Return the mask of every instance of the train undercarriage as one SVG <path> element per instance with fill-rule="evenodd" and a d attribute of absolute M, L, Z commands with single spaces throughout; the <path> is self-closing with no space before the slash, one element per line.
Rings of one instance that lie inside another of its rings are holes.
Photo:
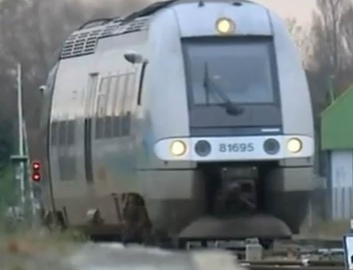
<path fill-rule="evenodd" d="M 187 217 L 179 222 L 179 226 L 172 235 L 177 235 L 177 244 L 184 247 L 192 243 L 196 246 L 205 243 L 224 241 L 224 245 L 232 241 L 237 245 L 245 239 L 258 238 L 264 246 L 270 245 L 274 239 L 289 239 L 293 233 L 298 233 L 301 224 L 306 216 L 309 194 L 308 190 L 296 191 L 279 191 L 273 188 L 275 182 L 281 182 L 283 189 L 285 183 L 297 180 L 297 184 L 309 175 L 303 174 L 283 174 L 287 169 L 280 169 L 281 174 L 275 173 L 279 166 L 275 163 L 247 164 L 235 165 L 226 163 L 213 165 L 207 164 L 199 165 L 198 171 L 204 183 L 204 201 L 191 201 L 196 210 L 189 210 L 187 205 L 173 205 L 165 207 L 165 219 L 172 219 L 169 213 L 178 212 L 183 216 L 184 212 L 189 212 Z M 156 230 L 152 220 L 149 215 L 144 199 L 139 194 L 126 194 L 124 207 L 119 214 L 125 223 L 115 226 L 105 225 L 98 209 L 87 214 L 91 217 L 88 225 L 79 228 L 96 239 L 112 239 L 127 242 L 142 242 L 162 246 L 161 242 L 175 245 L 175 241 L 171 242 L 170 233 L 162 230 Z M 66 228 L 65 214 L 58 210 L 57 220 L 62 228 Z M 53 223 L 53 215 L 46 216 L 45 224 Z M 114 195 L 111 199 L 118 203 L 118 199 Z M 287 179 L 295 175 L 298 179 Z M 299 168 L 302 173 L 305 168 Z M 286 179 L 278 178 L 283 175 Z M 168 228 L 169 224 L 163 227 Z"/>
<path fill-rule="evenodd" d="M 309 191 L 285 191 L 282 183 L 282 190 L 280 191 L 272 186 L 273 180 L 285 182 L 285 179 L 272 179 L 271 176 L 275 178 L 276 174 L 272 173 L 279 167 L 276 163 L 270 163 L 252 164 L 246 164 L 236 165 L 230 164 L 204 165 L 199 168 L 203 171 L 206 182 L 205 190 L 206 196 L 206 215 L 194 221 L 181 232 L 180 237 L 187 239 L 218 239 L 216 240 L 257 238 L 265 245 L 270 244 L 273 240 L 291 238 L 292 233 L 299 233 L 300 226 L 305 219 L 308 207 Z M 293 181 L 297 179 L 286 179 L 286 180 Z M 288 175 L 283 175 L 288 178 Z"/>

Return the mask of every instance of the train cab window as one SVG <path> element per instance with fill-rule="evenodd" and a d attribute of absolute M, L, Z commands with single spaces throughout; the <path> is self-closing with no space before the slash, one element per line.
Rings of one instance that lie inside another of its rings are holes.
<path fill-rule="evenodd" d="M 114 122 L 113 133 L 114 137 L 118 137 L 121 136 L 122 132 L 121 124 L 122 120 L 121 120 L 123 105 L 123 100 L 125 87 L 126 77 L 127 76 L 121 75 L 119 76 L 118 77 L 118 81 L 117 86 L 115 90 L 116 93 L 115 98 L 116 98 L 114 102 Z"/>
<path fill-rule="evenodd" d="M 271 38 L 261 38 L 255 38 L 219 39 L 201 38 L 195 39 L 185 39 L 183 42 L 183 47 L 187 72 L 188 87 L 193 105 L 200 106 L 205 106 L 219 104 L 224 102 L 220 96 L 213 91 L 214 87 L 220 89 L 232 102 L 242 104 L 270 104 L 276 102 L 276 89 L 274 81 L 276 70 L 274 63 L 273 42 Z M 209 89 L 205 89 L 204 85 L 205 80 L 208 80 Z"/>
<path fill-rule="evenodd" d="M 104 122 L 106 114 L 105 109 L 107 95 L 107 91 L 109 86 L 110 80 L 110 78 L 103 78 L 101 81 L 98 93 L 97 95 L 96 112 L 95 131 L 96 139 L 100 139 L 104 137 Z"/>

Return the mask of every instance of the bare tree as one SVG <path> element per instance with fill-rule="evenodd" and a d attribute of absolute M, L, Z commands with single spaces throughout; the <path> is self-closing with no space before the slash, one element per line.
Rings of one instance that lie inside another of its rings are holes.
<path fill-rule="evenodd" d="M 8 75 L 9 71 L 15 67 L 17 62 L 21 62 L 24 69 L 24 88 L 25 114 L 29 125 L 34 128 L 37 128 L 39 110 L 38 109 L 39 94 L 36 90 L 38 86 L 44 82 L 47 75 L 57 58 L 57 54 L 66 38 L 70 33 L 87 20 L 103 16 L 115 17 L 132 11 L 139 6 L 141 7 L 145 1 L 141 0 L 129 1 L 103 1 L 100 5 L 84 2 L 80 0 L 20 0 L 16 1 L 10 0 L 3 0 L 0 4 L 0 33 L 1 37 L 0 62 L 5 63 L 6 70 L 2 71 L 0 67 L 0 81 L 3 74 L 5 80 L 14 80 L 14 74 Z M 14 84 L 6 83 L 2 91 L 13 92 Z"/>
<path fill-rule="evenodd" d="M 288 18 L 286 22 L 287 22 L 288 30 L 294 40 L 295 41 L 298 48 L 299 49 L 302 60 L 304 66 L 307 66 L 307 63 L 309 59 L 310 51 L 310 42 L 308 41 L 308 37 L 309 33 L 306 28 L 305 28 L 298 24 L 297 20 L 295 18 L 291 17 L 292 18 Z"/>
<path fill-rule="evenodd" d="M 347 17 L 347 11 L 351 10 L 352 4 L 351 0 L 317 0 L 318 12 L 314 12 L 313 26 L 311 35 L 313 38 L 313 57 L 315 66 L 311 68 L 318 70 L 317 71 L 324 79 L 325 88 L 323 84 L 320 88 L 328 90 L 329 84 L 332 83 L 332 87 L 339 93 L 347 86 L 343 75 L 346 68 L 347 57 L 349 57 L 347 50 L 342 23 L 345 17 Z"/>
<path fill-rule="evenodd" d="M 310 54 L 307 62 L 308 76 L 314 109 L 315 114 L 315 118 L 319 121 L 321 111 L 331 102 L 331 97 L 339 95 L 351 82 L 351 76 L 347 76 L 347 70 L 349 70 L 347 63 L 351 61 L 352 54 L 348 52 L 345 43 L 346 38 L 342 26 L 342 22 L 346 16 L 347 12 L 351 9 L 352 3 L 350 0 L 317 0 L 317 5 L 318 9 L 313 14 L 313 25 L 308 40 L 310 40 Z"/>
<path fill-rule="evenodd" d="M 133 11 L 133 10 L 146 4 L 149 0 L 131 0 L 127 1 L 119 0 L 90 1 L 76 0 L 1 0 L 0 5 L 0 81 L 1 85 L 0 118 L 11 119 L 16 119 L 16 78 L 15 69 L 18 62 L 22 63 L 23 71 L 23 86 L 24 112 L 27 125 L 29 129 L 29 136 L 35 139 L 37 130 L 39 126 L 40 104 L 40 98 L 38 86 L 44 83 L 48 72 L 57 60 L 58 53 L 68 35 L 86 21 L 93 18 L 106 17 L 117 17 Z"/>

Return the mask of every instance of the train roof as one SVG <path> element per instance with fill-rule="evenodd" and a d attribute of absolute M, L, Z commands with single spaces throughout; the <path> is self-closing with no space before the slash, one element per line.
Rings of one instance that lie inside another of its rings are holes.
<path fill-rule="evenodd" d="M 82 25 L 79 29 L 80 30 L 92 27 L 98 25 L 102 26 L 108 23 L 120 21 L 120 22 L 125 23 L 132 21 L 140 17 L 150 16 L 162 9 L 171 6 L 172 4 L 187 3 L 197 3 L 197 2 L 201 4 L 206 2 L 221 2 L 230 3 L 235 5 L 239 5 L 243 3 L 255 3 L 251 1 L 247 0 L 190 0 L 168 0 L 166 1 L 160 1 L 147 6 L 142 9 L 122 17 L 112 18 L 107 18 L 95 19 L 87 22 Z"/>
<path fill-rule="evenodd" d="M 106 37 L 147 30 L 150 17 L 162 9 L 175 5 L 185 3 L 198 3 L 201 5 L 208 2 L 218 2 L 229 3 L 233 5 L 240 5 L 243 3 L 252 3 L 258 5 L 258 4 L 248 0 L 172 0 L 168 0 L 154 3 L 142 9 L 122 17 L 94 19 L 83 24 L 67 38 L 60 53 L 60 59 L 63 59 L 92 54 L 95 52 L 95 49 L 99 39 Z"/>

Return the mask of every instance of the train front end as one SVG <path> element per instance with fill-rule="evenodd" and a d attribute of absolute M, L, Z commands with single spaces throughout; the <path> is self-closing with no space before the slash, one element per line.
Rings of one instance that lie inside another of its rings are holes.
<path fill-rule="evenodd" d="M 286 237 L 298 232 L 306 216 L 309 194 L 312 188 L 314 140 L 311 102 L 305 74 L 296 48 L 287 31 L 284 23 L 270 11 L 263 7 L 249 2 L 224 2 L 218 3 L 203 1 L 175 5 L 169 16 L 176 18 L 173 22 L 165 23 L 163 27 L 169 27 L 170 34 L 163 36 L 165 43 L 163 59 L 174 62 L 168 69 L 175 69 L 173 75 L 159 72 L 159 76 L 167 79 L 172 76 L 184 79 L 163 86 L 163 91 L 169 93 L 163 98 L 168 114 L 158 117 L 164 128 L 163 135 L 155 146 L 155 153 L 159 159 L 176 167 L 180 164 L 192 164 L 194 184 L 201 180 L 205 197 L 194 199 L 199 203 L 203 202 L 204 206 L 203 213 L 199 212 L 194 216 L 195 220 L 181 231 L 181 235 L 186 238 L 227 238 L 254 237 L 267 238 Z M 174 85 L 184 85 L 186 102 L 182 101 L 181 87 L 176 90 L 173 102 L 171 98 Z M 179 45 L 171 43 L 173 28 L 180 36 Z M 154 25 L 166 19 L 168 11 L 155 19 Z M 183 113 L 176 113 L 184 106 L 188 113 L 185 119 Z M 183 57 L 180 61 L 176 59 L 175 53 L 178 49 Z"/>

